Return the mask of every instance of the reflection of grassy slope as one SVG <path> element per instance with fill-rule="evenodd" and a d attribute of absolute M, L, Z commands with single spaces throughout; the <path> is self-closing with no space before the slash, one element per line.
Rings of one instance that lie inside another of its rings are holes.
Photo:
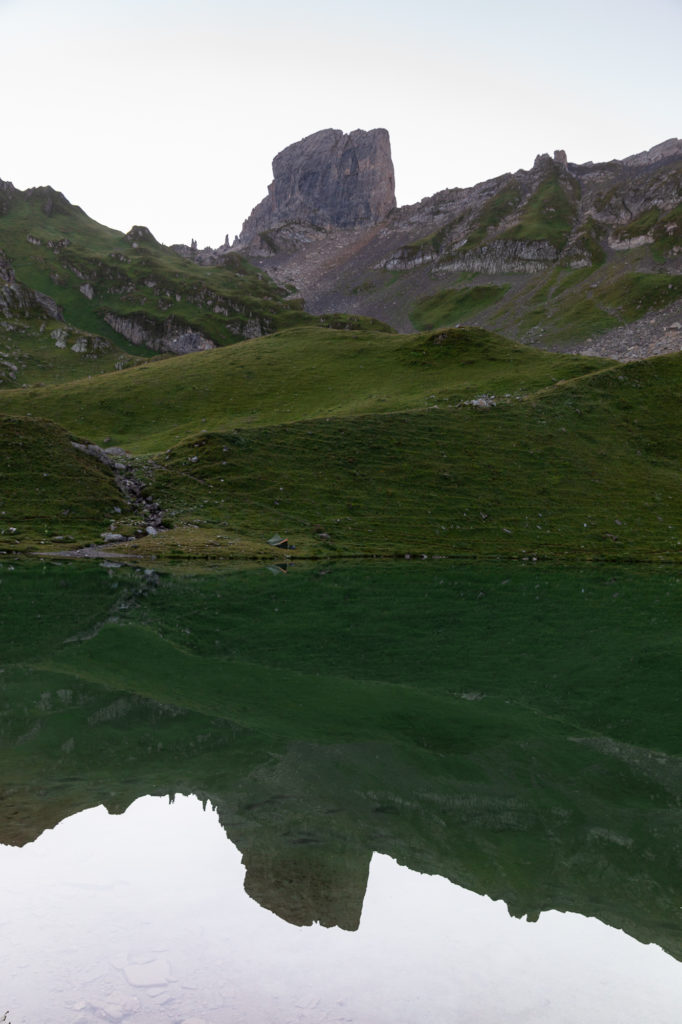
<path fill-rule="evenodd" d="M 270 834 L 295 851 L 299 833 L 318 843 L 386 852 L 417 870 L 436 872 L 508 902 L 516 914 L 555 907 L 594 915 L 681 954 L 676 939 L 680 775 L 678 709 L 680 586 L 669 573 L 612 572 L 422 565 L 342 569 L 276 577 L 250 573 L 158 578 L 121 570 L 113 577 L 93 568 L 22 568 L 1 574 L 0 642 L 12 640 L 0 700 L 2 780 L 32 789 L 26 812 L 46 800 L 45 814 L 92 797 L 117 808 L 140 792 L 191 789 L 213 799 L 239 835 L 268 843 Z M 33 653 L 26 626 L 45 613 L 52 638 Z"/>
<path fill-rule="evenodd" d="M 496 565 L 388 564 L 333 567 L 330 572 L 298 571 L 276 577 L 262 571 L 158 576 L 123 569 L 109 575 L 96 566 L 21 566 L 0 571 L 3 591 L 0 639 L 5 665 L 80 661 L 82 671 L 101 673 L 99 681 L 115 687 L 118 674 L 115 636 L 127 637 L 140 655 L 119 668 L 138 694 L 149 684 L 161 695 L 165 678 L 177 691 L 166 690 L 165 697 L 191 702 L 210 692 L 215 712 L 242 701 L 241 682 L 252 670 L 266 689 L 289 672 L 293 687 L 307 687 L 311 708 L 315 699 L 315 678 L 332 691 L 341 681 L 350 688 L 367 683 L 396 685 L 396 692 L 418 692 L 442 700 L 473 690 L 535 709 L 565 726 L 682 756 L 674 710 L 679 701 L 678 674 L 682 651 L 678 624 L 682 597 L 676 575 L 665 570 L 611 568 L 607 570 L 507 566 L 502 574 Z M 197 684 L 183 687 L 195 674 L 173 670 L 171 654 L 197 661 Z M 268 715 L 268 700 L 253 693 L 257 714 Z M 22 621 L 41 623 L 39 632 L 21 627 Z M 289 687 L 281 687 L 277 702 L 289 700 Z M 326 715 L 325 701 L 319 700 L 319 714 Z"/>
<path fill-rule="evenodd" d="M 132 616 L 194 656 L 212 655 L 283 671 L 292 667 L 314 678 L 343 676 L 348 682 L 374 680 L 441 697 L 476 691 L 532 708 L 570 728 L 592 732 L 682 756 L 675 714 L 680 700 L 677 678 L 682 657 L 682 642 L 676 629 L 682 596 L 677 578 L 667 573 L 618 569 L 605 572 L 508 567 L 501 578 L 498 567 L 400 566 L 335 568 L 326 576 L 300 572 L 284 578 L 240 572 L 231 586 L 225 577 L 207 577 L 199 588 L 194 577 L 164 579 Z M 647 677 L 650 687 L 642 693 L 641 679 Z"/>

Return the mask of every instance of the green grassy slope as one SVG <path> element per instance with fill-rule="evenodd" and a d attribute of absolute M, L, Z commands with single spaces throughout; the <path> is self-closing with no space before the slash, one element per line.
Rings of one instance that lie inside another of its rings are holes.
<path fill-rule="evenodd" d="M 66 432 L 54 423 L 36 418 L 19 418 L 0 416 L 0 548 L 5 554 L 43 543 L 51 544 L 57 536 L 72 544 L 92 539 L 107 528 L 115 507 L 121 505 L 121 496 L 114 483 L 112 473 L 94 459 L 74 449 Z"/>
<path fill-rule="evenodd" d="M 508 287 L 491 285 L 477 285 L 470 287 L 462 287 L 443 290 L 419 300 L 414 306 L 410 315 L 413 325 L 420 330 L 428 330 L 443 326 L 450 326 L 459 321 L 464 321 L 497 302 L 506 294 Z"/>
<path fill-rule="evenodd" d="M 638 320 L 648 312 L 660 310 L 682 296 L 682 275 L 633 270 L 625 253 L 620 259 L 609 264 L 573 269 L 557 267 L 529 276 L 517 275 L 510 285 L 508 275 L 504 285 L 492 283 L 495 278 L 478 274 L 481 283 L 463 285 L 438 291 L 419 300 L 410 311 L 410 320 L 419 328 L 444 326 L 455 322 L 484 324 L 488 328 L 519 337 L 531 337 L 544 346 L 560 347 L 576 344 L 612 328 Z"/>
<path fill-rule="evenodd" d="M 267 537 L 277 531 L 307 551 L 388 554 L 573 558 L 658 558 L 679 560 L 682 555 L 682 469 L 679 452 L 679 397 L 682 392 L 682 357 L 669 357 L 621 370 L 617 369 L 550 388 L 523 401 L 512 400 L 489 409 L 462 407 L 316 421 L 223 434 L 204 434 L 176 448 L 162 460 L 154 485 L 156 497 L 181 521 L 211 524 L 218 528 Z M 314 541 L 320 526 L 331 538 L 324 543 Z"/>
<path fill-rule="evenodd" d="M 171 529 L 130 542 L 127 551 L 137 554 L 269 557 L 268 538 L 277 531 L 296 545 L 296 556 L 372 555 L 592 559 L 680 560 L 682 556 L 682 468 L 679 451 L 679 412 L 682 389 L 682 355 L 625 366 L 526 349 L 474 328 L 411 336 L 298 329 L 213 352 L 178 358 L 64 386 L 5 391 L 0 397 L 0 413 L 53 417 L 66 429 L 102 444 L 122 445 L 137 453 L 139 470 Z M 124 509 L 114 527 L 128 536 L 141 529 Z M 481 394 L 491 396 L 482 407 L 470 402 Z"/>
<path fill-rule="evenodd" d="M 0 319 L 0 386 L 17 387 L 60 383 L 86 378 L 132 366 L 144 361 L 144 356 L 131 354 L 118 345 L 95 334 L 74 328 L 64 322 L 41 318 L 14 318 Z"/>
<path fill-rule="evenodd" d="M 0 411 L 14 414 L 28 412 L 57 420 L 65 427 L 101 442 L 105 439 L 139 453 L 158 452 L 201 430 L 228 430 L 331 417 L 344 417 L 454 403 L 483 392 L 525 394 L 561 379 L 592 372 L 609 365 L 606 361 L 550 354 L 529 349 L 476 329 L 407 336 L 365 331 L 341 331 L 299 328 L 221 349 L 143 365 L 125 372 L 53 388 L 7 391 L 0 394 Z"/>
<path fill-rule="evenodd" d="M 104 338 L 126 351 L 139 352 L 140 348 L 125 340 L 104 318 L 108 314 L 145 319 L 145 323 L 160 330 L 170 316 L 178 327 L 198 331 L 218 344 L 230 343 L 248 334 L 311 319 L 299 309 L 286 303 L 287 292 L 236 254 L 225 257 L 219 266 L 203 267 L 158 243 L 147 229 L 137 227 L 125 234 L 95 222 L 52 188 L 38 188 L 4 193 L 0 213 L 0 248 L 10 258 L 19 281 L 52 297 L 59 304 L 69 325 Z M 93 290 L 89 298 L 87 285 Z"/>
<path fill-rule="evenodd" d="M 539 183 L 536 189 L 519 212 L 518 222 L 501 236 L 514 240 L 535 241 L 548 241 L 559 250 L 565 246 L 576 219 L 575 192 L 579 193 L 579 188 L 564 177 L 556 164 L 551 163 Z"/>

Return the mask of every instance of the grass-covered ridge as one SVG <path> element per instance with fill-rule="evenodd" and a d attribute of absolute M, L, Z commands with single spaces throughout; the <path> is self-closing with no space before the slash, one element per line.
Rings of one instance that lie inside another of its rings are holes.
<path fill-rule="evenodd" d="M 682 391 L 682 356 L 671 356 L 627 366 L 529 349 L 478 329 L 453 329 L 413 335 L 323 330 L 296 329 L 211 352 L 162 361 L 68 385 L 7 391 L 0 397 L 0 414 L 52 418 L 73 434 L 136 453 L 137 471 L 163 510 L 165 528 L 156 536 L 133 537 L 122 550 L 137 555 L 270 556 L 267 539 L 277 532 L 295 544 L 295 557 L 441 555 L 460 558 L 485 557 L 680 561 L 682 557 L 682 468 L 679 451 L 679 404 Z M 95 539 L 107 527 L 128 536 L 136 532 L 134 518 L 126 509 L 92 531 Z"/>
<path fill-rule="evenodd" d="M 502 186 L 483 206 L 470 234 L 467 239 L 467 247 L 474 248 L 479 245 L 486 237 L 490 231 L 496 228 L 505 217 L 513 213 L 518 206 L 521 199 L 521 191 L 517 182 L 510 177 Z"/>
<path fill-rule="evenodd" d="M 296 303 L 288 303 L 288 292 L 237 254 L 229 254 L 214 266 L 203 266 L 158 243 L 146 228 L 136 227 L 125 234 L 95 222 L 84 211 L 50 188 L 36 188 L 21 192 L 10 187 L 4 192 L 0 216 L 0 248 L 8 257 L 20 282 L 49 296 L 58 304 L 69 327 L 104 339 L 121 351 L 148 353 L 156 347 L 155 335 L 162 336 L 169 323 L 178 331 L 191 330 L 220 345 L 290 324 L 311 320 Z M 131 329 L 121 329 L 118 318 L 142 325 L 149 337 L 133 344 Z M 35 317 L 31 323 L 34 336 L 44 329 L 43 318 Z M 100 365 L 91 363 L 91 372 L 98 372 Z"/>
<path fill-rule="evenodd" d="M 538 395 L 484 409 L 468 406 L 316 421 L 230 433 L 198 435 L 163 458 L 154 483 L 156 496 L 181 521 L 209 525 L 219 532 L 254 533 L 264 539 L 276 531 L 294 541 L 302 553 L 479 556 L 573 559 L 681 559 L 682 551 L 681 473 L 677 428 L 682 359 L 673 357 L 622 372 L 620 368 L 550 387 Z M 331 539 L 319 541 L 319 528 Z"/>
<path fill-rule="evenodd" d="M 502 236 L 513 240 L 536 241 L 548 241 L 558 250 L 562 249 L 567 241 L 576 218 L 575 198 L 569 194 L 570 188 L 567 182 L 563 180 L 558 167 L 554 164 L 541 181 L 520 212 L 518 223 L 508 229 Z"/>
<path fill-rule="evenodd" d="M 337 418 L 415 409 L 440 403 L 455 404 L 486 391 L 498 394 L 532 392 L 559 379 L 596 371 L 608 365 L 607 361 L 546 353 L 525 347 L 476 328 L 403 335 L 372 331 L 341 331 L 298 328 L 213 351 L 144 364 L 123 372 L 55 387 L 1 393 L 0 411 L 32 414 L 54 419 L 70 430 L 140 453 L 159 452 L 197 432 L 244 429 L 332 417 Z"/>

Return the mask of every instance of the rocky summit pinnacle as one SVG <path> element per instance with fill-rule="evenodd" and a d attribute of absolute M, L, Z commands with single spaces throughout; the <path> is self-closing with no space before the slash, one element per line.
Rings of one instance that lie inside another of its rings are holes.
<path fill-rule="evenodd" d="M 377 128 L 369 131 L 357 130 L 347 134 L 335 129 L 325 129 L 285 148 L 273 159 L 273 181 L 268 188 L 268 195 L 255 208 L 245 222 L 238 240 L 239 245 L 248 244 L 260 233 L 293 221 L 322 228 L 345 227 L 376 223 L 384 219 L 396 206 L 394 171 L 391 156 L 389 134 L 384 128 Z"/>

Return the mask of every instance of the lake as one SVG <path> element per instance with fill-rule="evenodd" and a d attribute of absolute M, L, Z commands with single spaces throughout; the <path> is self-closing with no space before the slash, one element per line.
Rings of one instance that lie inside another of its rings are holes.
<path fill-rule="evenodd" d="M 558 568 L 535 564 L 464 564 L 430 561 L 165 571 L 97 564 L 0 563 L 0 1011 L 14 1024 L 113 1021 L 222 1024 L 226 1022 L 505 1022 L 677 1024 L 682 1003 L 682 732 L 680 721 L 682 584 L 675 569 L 613 566 Z"/>

